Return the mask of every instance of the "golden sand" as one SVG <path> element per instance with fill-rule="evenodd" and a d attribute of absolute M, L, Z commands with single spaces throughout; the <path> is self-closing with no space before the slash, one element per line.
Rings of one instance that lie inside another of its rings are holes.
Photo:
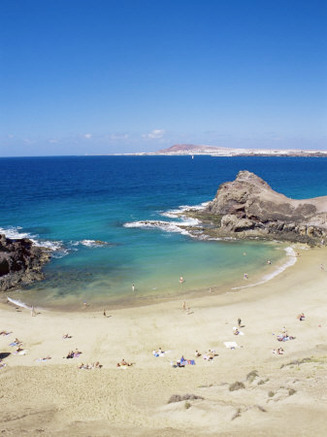
<path fill-rule="evenodd" d="M 327 271 L 321 269 L 321 263 L 327 265 L 327 249 L 301 250 L 297 263 L 267 283 L 237 291 L 228 290 L 223 294 L 205 291 L 202 296 L 186 301 L 189 310 L 182 309 L 182 301 L 178 300 L 140 307 L 115 310 L 106 309 L 106 317 L 100 312 L 87 308 L 78 313 L 59 313 L 43 311 L 34 318 L 28 310 L 17 311 L 13 305 L 2 305 L 0 309 L 0 331 L 13 331 L 8 335 L 0 335 L 0 352 L 6 366 L 0 369 L 0 431 L 5 435 L 19 435 L 120 436 L 291 436 L 324 436 L 327 428 L 326 412 L 327 408 Z M 183 368 L 171 366 L 183 355 L 187 359 L 196 361 L 195 365 L 188 364 Z M 16 337 L 20 340 L 25 354 L 14 354 L 17 348 L 9 345 Z M 79 363 L 90 364 L 99 361 L 103 368 L 78 369 Z M 283 342 L 277 341 L 277 336 L 284 331 L 296 339 Z M 77 358 L 66 359 L 68 352 L 77 349 L 83 353 Z M 115 365 L 123 359 L 134 364 L 126 368 L 119 368 Z M 239 317 L 242 321 L 239 336 L 232 333 Z M 202 358 L 212 348 L 216 356 L 211 361 Z M 180 395 L 182 401 L 167 403 L 172 395 Z M 224 342 L 237 342 L 236 349 L 226 348 Z M 152 352 L 160 348 L 166 353 L 156 358 Z M 283 356 L 273 353 L 279 346 L 285 350 Z M 306 320 L 300 322 L 296 316 L 303 311 Z M 187 399 L 187 395 L 197 395 L 200 399 Z M 65 333 L 70 334 L 71 338 L 63 339 Z M 195 358 L 196 349 L 202 356 Z"/>

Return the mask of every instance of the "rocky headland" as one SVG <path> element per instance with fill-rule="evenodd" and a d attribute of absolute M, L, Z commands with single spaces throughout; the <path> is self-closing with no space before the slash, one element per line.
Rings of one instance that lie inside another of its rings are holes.
<path fill-rule="evenodd" d="M 215 199 L 208 204 L 203 211 L 190 210 L 187 215 L 199 219 L 202 225 L 202 231 L 206 236 L 213 237 L 247 239 L 251 238 L 262 239 L 273 239 L 283 241 L 299 242 L 311 245 L 327 245 L 327 196 L 309 199 L 297 200 L 289 198 L 273 190 L 263 179 L 248 171 L 240 171 L 234 181 L 224 183 L 219 187 Z"/>
<path fill-rule="evenodd" d="M 4 235 L 0 235 L 0 290 L 5 291 L 21 285 L 26 285 L 35 281 L 42 280 L 44 277 L 42 270 L 43 265 L 49 261 L 51 257 L 49 249 L 41 247 L 35 246 L 32 241 L 26 238 L 20 239 L 12 239 L 8 238 Z"/>

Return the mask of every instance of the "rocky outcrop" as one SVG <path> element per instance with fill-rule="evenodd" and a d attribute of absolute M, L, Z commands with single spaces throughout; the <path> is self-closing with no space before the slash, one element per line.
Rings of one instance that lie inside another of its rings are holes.
<path fill-rule="evenodd" d="M 35 246 L 31 240 L 25 238 L 21 239 L 10 239 L 5 237 L 5 235 L 0 235 L 0 290 L 3 291 L 13 288 L 19 285 L 24 285 L 39 280 L 43 279 L 42 266 L 49 261 L 51 256 L 49 250 L 41 247 Z"/>
<path fill-rule="evenodd" d="M 319 244 L 326 244 L 327 236 L 327 196 L 317 198 L 301 200 L 291 199 L 274 191 L 264 180 L 254 174 L 247 171 L 240 171 L 234 181 L 223 183 L 219 188 L 215 199 L 209 204 L 203 213 L 203 219 L 214 216 L 220 218 L 220 226 L 214 229 L 207 226 L 204 232 L 209 234 L 214 232 L 216 236 L 225 237 L 248 238 L 263 238 L 303 242 L 314 245 Z"/>

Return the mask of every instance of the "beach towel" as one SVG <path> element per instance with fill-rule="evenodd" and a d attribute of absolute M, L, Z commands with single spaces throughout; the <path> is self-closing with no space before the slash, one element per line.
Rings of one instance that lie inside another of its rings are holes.
<path fill-rule="evenodd" d="M 224 342 L 224 343 L 226 347 L 226 348 L 233 349 L 237 348 L 238 346 L 236 342 Z"/>
<path fill-rule="evenodd" d="M 18 346 L 20 344 L 17 342 L 13 342 L 9 344 L 9 346 L 14 347 L 14 346 Z"/>
<path fill-rule="evenodd" d="M 13 353 L 15 354 L 22 355 L 26 355 L 27 351 L 28 350 L 23 350 L 19 351 L 17 353 L 17 351 Z"/>

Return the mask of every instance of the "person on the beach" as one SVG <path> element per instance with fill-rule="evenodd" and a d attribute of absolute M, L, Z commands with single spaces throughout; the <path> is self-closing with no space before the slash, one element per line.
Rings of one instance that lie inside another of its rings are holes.
<path fill-rule="evenodd" d="M 241 318 L 238 318 L 238 327 L 241 327 Z"/>
<path fill-rule="evenodd" d="M 248 274 L 246 273 L 244 273 L 244 279 L 248 280 L 246 279 L 248 279 Z"/>
<path fill-rule="evenodd" d="M 183 301 L 182 306 L 182 310 L 185 311 L 187 309 L 186 302 L 187 301 Z"/>
<path fill-rule="evenodd" d="M 233 334 L 235 335 L 239 335 L 240 332 L 239 331 L 235 326 L 233 329 Z"/>
<path fill-rule="evenodd" d="M 132 283 L 132 290 L 134 293 L 135 289 L 135 285 L 136 284 Z"/>
<path fill-rule="evenodd" d="M 184 279 L 183 276 L 180 276 L 179 280 L 180 284 L 184 283 Z"/>
<path fill-rule="evenodd" d="M 304 321 L 305 320 L 305 316 L 303 312 L 302 313 L 297 316 L 297 317 L 300 321 Z"/>
<path fill-rule="evenodd" d="M 123 358 L 120 363 L 117 363 L 117 367 L 126 366 L 132 366 L 133 364 L 134 363 L 130 363 L 126 362 L 124 358 Z"/>

